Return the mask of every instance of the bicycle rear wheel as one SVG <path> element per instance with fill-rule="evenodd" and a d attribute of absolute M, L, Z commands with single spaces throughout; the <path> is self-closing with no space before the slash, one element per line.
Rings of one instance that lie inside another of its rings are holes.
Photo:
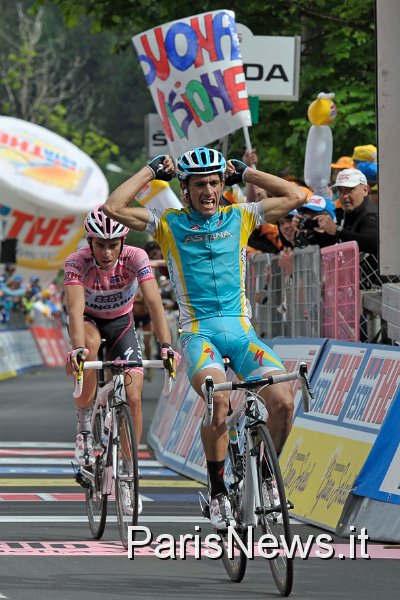
<path fill-rule="evenodd" d="M 102 438 L 102 434 L 101 417 L 99 413 L 95 417 L 93 432 L 93 447 L 96 459 L 95 463 L 92 467 L 93 483 L 88 484 L 85 490 L 86 508 L 90 530 L 94 539 L 100 539 L 104 532 L 107 514 L 107 506 L 108 496 L 103 494 L 104 464 L 104 460 L 102 456 L 103 450 L 101 442 Z"/>
<path fill-rule="evenodd" d="M 133 420 L 128 406 L 124 404 L 116 408 L 117 424 L 117 460 L 116 471 L 117 475 L 115 483 L 115 497 L 120 538 L 125 548 L 128 548 L 128 527 L 137 525 L 138 519 L 138 502 L 139 490 L 138 467 L 138 457 Z"/>
<path fill-rule="evenodd" d="M 292 540 L 287 502 L 280 467 L 274 446 L 266 424 L 257 424 L 255 431 L 255 440 L 258 447 L 257 463 L 258 473 L 258 482 L 260 494 L 261 506 L 259 511 L 260 517 L 260 522 L 263 533 L 272 535 L 279 545 L 277 556 L 268 560 L 275 583 L 281 595 L 288 596 L 292 590 L 293 582 L 293 558 L 286 556 L 284 544 L 290 549 Z"/>
<path fill-rule="evenodd" d="M 222 561 L 226 571 L 233 582 L 240 583 L 245 575 L 247 564 L 247 557 L 245 553 L 234 535 L 230 535 L 230 542 L 229 544 L 228 532 L 217 530 L 216 531 L 220 536 L 220 546 L 222 549 Z M 225 463 L 225 474 L 230 480 L 225 482 L 228 490 L 228 496 L 233 514 L 237 524 L 235 531 L 242 543 L 246 548 L 247 544 L 248 531 L 247 528 L 242 528 L 241 503 L 241 494 L 238 481 L 234 474 L 234 468 L 236 460 L 232 446 L 229 443 L 228 451 Z"/>

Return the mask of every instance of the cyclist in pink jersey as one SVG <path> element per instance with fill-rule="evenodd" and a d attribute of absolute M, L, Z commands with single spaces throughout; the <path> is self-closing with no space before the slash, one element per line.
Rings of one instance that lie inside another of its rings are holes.
<path fill-rule="evenodd" d="M 171 343 L 171 337 L 157 283 L 152 271 L 147 253 L 139 248 L 123 245 L 128 228 L 112 220 L 103 213 L 101 206 L 97 206 L 87 216 L 84 223 L 88 241 L 88 245 L 68 256 L 64 264 L 64 284 L 69 333 L 73 350 L 67 356 L 66 371 L 68 375 L 77 373 L 79 359 L 96 360 L 102 338 L 105 339 L 107 359 L 141 360 L 142 356 L 135 330 L 132 308 L 138 285 L 148 308 L 155 330 L 165 358 Z M 77 416 L 77 432 L 75 456 L 78 463 L 89 467 L 94 461 L 90 423 L 92 408 L 96 387 L 96 373 L 88 370 L 80 398 L 76 400 Z M 141 395 L 143 383 L 143 368 L 137 368 L 129 371 L 126 380 L 126 393 L 134 421 L 136 436 L 139 445 L 142 427 Z"/>

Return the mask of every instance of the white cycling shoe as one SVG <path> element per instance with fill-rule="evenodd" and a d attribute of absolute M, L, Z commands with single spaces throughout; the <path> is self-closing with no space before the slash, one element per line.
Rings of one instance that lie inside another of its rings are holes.
<path fill-rule="evenodd" d="M 230 502 L 225 494 L 221 493 L 213 497 L 210 502 L 210 521 L 214 528 L 219 529 L 225 529 L 229 526 L 236 526 L 236 522 L 232 514 Z"/>
<path fill-rule="evenodd" d="M 132 498 L 130 488 L 127 482 L 121 482 L 120 485 L 123 506 L 124 508 L 124 513 L 127 515 L 132 516 L 134 512 L 132 502 Z M 139 516 L 142 512 L 143 508 L 142 500 L 140 494 L 138 494 L 138 512 Z"/>
<path fill-rule="evenodd" d="M 92 466 L 95 462 L 95 458 L 93 450 L 93 437 L 91 433 L 87 431 L 84 431 L 77 434 L 76 438 L 75 459 L 79 465 L 85 467 Z"/>

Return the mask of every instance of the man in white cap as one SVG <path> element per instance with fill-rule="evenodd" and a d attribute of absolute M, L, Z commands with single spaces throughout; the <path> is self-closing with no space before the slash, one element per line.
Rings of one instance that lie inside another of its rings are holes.
<path fill-rule="evenodd" d="M 358 242 L 360 251 L 372 254 L 376 256 L 378 251 L 378 214 L 377 207 L 369 201 L 368 195 L 369 189 L 365 175 L 359 169 L 349 168 L 339 172 L 333 187 L 337 188 L 343 211 L 343 218 L 341 223 L 335 223 L 330 215 L 323 215 L 318 218 L 319 229 L 335 237 L 337 242 L 342 242 L 354 240 Z"/>

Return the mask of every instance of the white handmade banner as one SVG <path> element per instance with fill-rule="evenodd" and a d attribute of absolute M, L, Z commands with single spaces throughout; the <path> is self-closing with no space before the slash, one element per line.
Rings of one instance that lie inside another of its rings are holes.
<path fill-rule="evenodd" d="M 133 37 L 133 42 L 167 138 L 171 154 L 175 157 L 196 146 L 206 145 L 239 129 L 251 125 L 251 119 L 245 80 L 234 13 L 228 10 L 221 9 L 178 20 L 161 25 Z"/>

